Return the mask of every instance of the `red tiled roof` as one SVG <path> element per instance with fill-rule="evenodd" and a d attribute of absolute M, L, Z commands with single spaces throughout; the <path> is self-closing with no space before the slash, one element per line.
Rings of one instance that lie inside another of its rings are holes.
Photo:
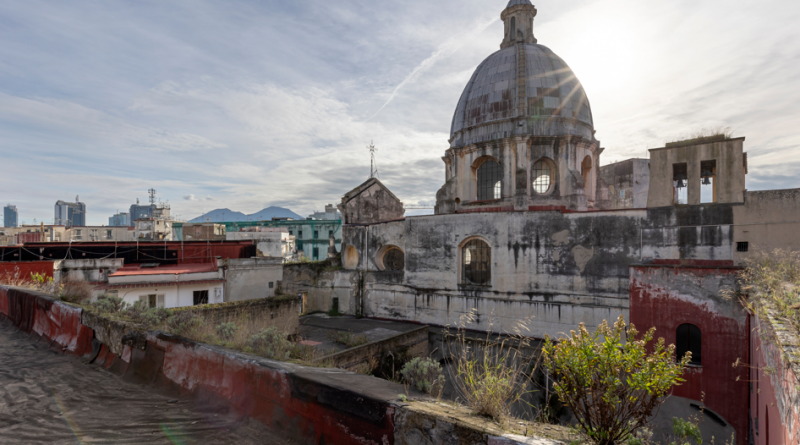
<path fill-rule="evenodd" d="M 227 281 L 223 279 L 217 279 L 213 280 L 202 280 L 178 282 L 148 282 L 138 283 L 112 284 L 95 286 L 95 289 L 102 290 L 109 290 L 126 289 L 137 288 L 160 287 L 171 287 L 181 285 L 189 285 L 210 284 L 223 283 Z"/>

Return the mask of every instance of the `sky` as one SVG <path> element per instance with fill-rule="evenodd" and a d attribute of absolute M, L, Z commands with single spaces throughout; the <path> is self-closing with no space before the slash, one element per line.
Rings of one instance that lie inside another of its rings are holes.
<path fill-rule="evenodd" d="M 185 220 L 219 207 L 250 213 L 275 204 L 304 215 L 321 210 L 370 176 L 369 144 L 374 140 L 380 179 L 407 205 L 432 206 L 445 177 L 443 160 L 455 105 L 476 66 L 499 47 L 503 31 L 499 17 L 508 0 L 303 1 L 267 0 L 251 1 L 157 0 L 130 2 L 30 0 L 0 2 L 0 204 L 17 204 L 22 222 L 52 222 L 54 202 L 79 197 L 87 206 L 87 223 L 99 226 L 153 189 Z M 584 86 L 591 104 L 597 136 L 604 148 L 601 165 L 633 157 L 647 157 L 647 150 L 703 128 L 730 127 L 736 136 L 745 136 L 749 163 L 748 190 L 800 188 L 800 132 L 800 2 L 790 0 L 750 2 L 723 0 L 540 0 L 534 31 L 539 41 L 564 59 Z"/>

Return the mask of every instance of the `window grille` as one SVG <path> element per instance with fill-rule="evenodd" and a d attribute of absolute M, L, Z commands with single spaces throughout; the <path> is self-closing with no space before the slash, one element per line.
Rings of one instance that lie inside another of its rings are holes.
<path fill-rule="evenodd" d="M 274 282 L 269 282 L 269 287 L 271 290 L 274 286 Z"/>
<path fill-rule="evenodd" d="M 533 188 L 536 193 L 543 194 L 549 191 L 552 184 L 552 174 L 553 174 L 551 166 L 546 160 L 539 160 L 534 164 L 533 171 Z"/>
<path fill-rule="evenodd" d="M 737 242 L 737 252 L 748 252 L 749 250 L 749 242 Z"/>
<path fill-rule="evenodd" d="M 681 324 L 676 331 L 676 355 L 678 360 L 682 359 L 686 353 L 690 351 L 692 355 L 690 363 L 694 365 L 701 365 L 701 332 L 699 328 L 692 324 Z"/>
<path fill-rule="evenodd" d="M 404 254 L 401 250 L 396 248 L 392 248 L 385 253 L 383 260 L 384 269 L 388 271 L 402 271 L 404 268 Z"/>
<path fill-rule="evenodd" d="M 502 186 L 502 168 L 500 164 L 491 160 L 485 162 L 478 168 L 477 175 L 477 186 L 478 184 L 477 198 L 479 201 L 486 200 L 500 199 Z"/>
<path fill-rule="evenodd" d="M 473 239 L 466 243 L 462 251 L 462 280 L 463 284 L 468 284 L 485 285 L 490 283 L 491 275 L 491 251 L 488 245 L 484 241 L 477 239 Z"/>

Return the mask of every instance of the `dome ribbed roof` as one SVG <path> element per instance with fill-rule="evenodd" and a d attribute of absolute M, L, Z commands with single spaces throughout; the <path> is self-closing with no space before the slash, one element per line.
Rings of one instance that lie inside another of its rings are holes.
<path fill-rule="evenodd" d="M 526 43 L 513 45 L 492 54 L 478 66 L 459 100 L 451 126 L 451 147 L 458 147 L 479 142 L 522 134 L 549 136 L 578 135 L 594 141 L 593 121 L 588 99 L 580 83 L 568 65 L 548 48 L 542 45 Z M 511 0 L 509 7 L 518 4 L 531 4 L 526 0 Z M 519 70 L 520 59 L 524 59 L 524 69 Z"/>
<path fill-rule="evenodd" d="M 508 8 L 517 5 L 532 5 L 530 1 L 528 0 L 510 0 L 507 6 L 505 7 Z"/>

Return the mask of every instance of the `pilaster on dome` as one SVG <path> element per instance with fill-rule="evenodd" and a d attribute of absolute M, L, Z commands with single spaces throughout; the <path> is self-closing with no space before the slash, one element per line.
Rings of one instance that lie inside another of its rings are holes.
<path fill-rule="evenodd" d="M 533 30 L 533 22 L 537 12 L 535 6 L 528 0 L 510 0 L 505 10 L 502 12 L 501 17 L 504 23 L 504 38 L 501 44 L 501 49 L 509 47 L 519 43 L 526 43 L 535 44 L 538 40 L 534 37 Z"/>

